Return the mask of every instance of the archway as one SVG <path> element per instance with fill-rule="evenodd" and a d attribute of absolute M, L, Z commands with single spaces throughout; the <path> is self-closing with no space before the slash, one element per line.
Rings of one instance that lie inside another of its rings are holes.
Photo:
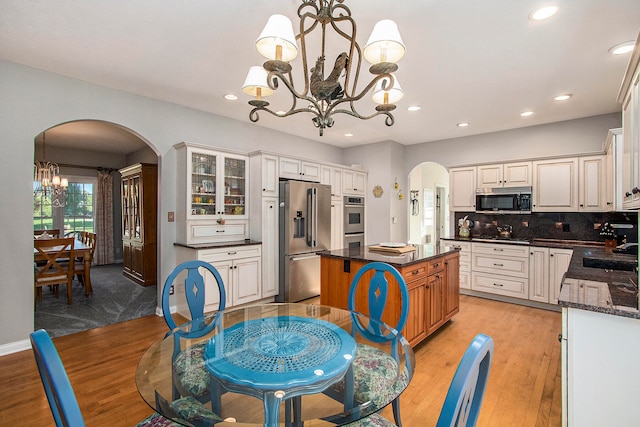
<path fill-rule="evenodd" d="M 449 174 L 447 169 L 438 163 L 430 162 L 424 162 L 412 169 L 409 175 L 409 201 L 410 205 L 408 214 L 409 242 L 416 244 L 438 244 L 440 238 L 448 236 L 450 219 L 448 202 L 449 186 Z"/>
<path fill-rule="evenodd" d="M 111 191 L 106 192 L 112 202 L 111 207 L 104 212 L 112 218 L 110 229 L 106 234 L 114 243 L 110 246 L 111 258 L 110 265 L 92 265 L 92 284 L 97 282 L 93 279 L 100 278 L 110 284 L 97 294 L 94 285 L 94 294 L 89 298 L 74 296 L 73 306 L 68 306 L 63 297 L 38 312 L 38 304 L 34 313 L 36 329 L 48 321 L 57 320 L 48 329 L 56 336 L 77 332 L 154 313 L 158 298 L 156 285 L 143 290 L 136 284 L 130 281 L 130 298 L 115 292 L 117 285 L 121 291 L 127 282 L 122 273 L 122 213 L 120 191 L 121 183 L 119 169 L 137 163 L 159 164 L 160 158 L 152 144 L 134 131 L 118 124 L 99 120 L 76 120 L 55 125 L 35 136 L 35 159 L 58 163 L 60 170 L 60 176 L 68 179 L 74 191 L 67 191 L 65 207 L 56 207 L 57 225 L 66 231 L 79 220 L 87 222 L 91 230 L 97 193 L 98 174 L 106 171 L 111 178 Z M 78 188 L 83 188 L 81 196 L 90 206 L 78 215 L 78 202 L 74 199 Z M 58 322 L 60 312 L 66 318 L 65 322 Z M 74 281 L 74 294 L 81 285 Z M 35 229 L 36 204 L 34 198 L 34 225 Z M 155 258 L 161 260 L 157 248 Z M 42 145 L 44 141 L 46 145 L 46 152 Z M 161 241 L 157 235 L 155 241 Z"/>

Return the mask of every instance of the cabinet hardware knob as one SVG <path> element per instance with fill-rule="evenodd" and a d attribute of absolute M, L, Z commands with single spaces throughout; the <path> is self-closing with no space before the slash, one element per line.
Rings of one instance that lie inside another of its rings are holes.
<path fill-rule="evenodd" d="M 228 252 L 228 255 L 233 255 L 237 254 L 237 251 L 231 251 L 233 252 Z"/>
<path fill-rule="evenodd" d="M 562 342 L 562 334 L 558 334 L 558 341 L 561 342 Z"/>
<path fill-rule="evenodd" d="M 550 254 L 550 257 L 553 257 L 554 255 L 555 254 Z"/>
<path fill-rule="evenodd" d="M 640 192 L 640 189 L 637 187 L 635 187 L 630 191 L 634 194 L 636 194 Z"/>
<path fill-rule="evenodd" d="M 262 190 L 263 192 L 266 191 L 266 188 L 263 188 Z"/>
<path fill-rule="evenodd" d="M 630 192 L 626 192 L 625 195 L 625 197 L 630 197 L 632 194 Z"/>
<path fill-rule="evenodd" d="M 216 233 L 223 233 L 226 231 L 224 230 L 216 230 Z"/>
<path fill-rule="evenodd" d="M 501 267 L 505 265 L 504 264 L 496 263 L 494 263 L 494 267 L 495 266 Z"/>
<path fill-rule="evenodd" d="M 494 286 L 502 287 L 505 285 L 497 283 L 493 283 Z"/>
<path fill-rule="evenodd" d="M 504 251 L 504 249 L 500 248 L 494 248 L 494 251 Z"/>
<path fill-rule="evenodd" d="M 582 204 L 578 205 L 581 207 L 584 207 L 584 205 Z"/>

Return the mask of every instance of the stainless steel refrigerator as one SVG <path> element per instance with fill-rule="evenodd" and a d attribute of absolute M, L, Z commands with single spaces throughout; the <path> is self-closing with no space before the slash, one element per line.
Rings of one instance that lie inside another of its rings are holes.
<path fill-rule="evenodd" d="M 281 181 L 279 191 L 279 250 L 280 254 L 279 269 L 279 294 L 276 300 L 280 302 L 295 302 L 316 296 L 320 294 L 320 257 L 315 253 L 329 248 L 331 241 L 331 193 L 329 185 L 297 181 Z"/>

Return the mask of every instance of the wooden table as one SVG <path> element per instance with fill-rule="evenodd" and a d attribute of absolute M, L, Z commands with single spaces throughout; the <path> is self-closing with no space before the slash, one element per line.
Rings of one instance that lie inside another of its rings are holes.
<path fill-rule="evenodd" d="M 74 242 L 74 254 L 76 259 L 82 258 L 84 266 L 84 276 L 85 294 L 88 298 L 91 293 L 92 293 L 92 289 L 90 277 L 91 260 L 91 247 L 81 241 L 76 239 Z M 36 262 L 45 260 L 43 256 L 34 248 L 34 260 Z M 57 252 L 55 248 L 51 248 L 51 252 Z"/>

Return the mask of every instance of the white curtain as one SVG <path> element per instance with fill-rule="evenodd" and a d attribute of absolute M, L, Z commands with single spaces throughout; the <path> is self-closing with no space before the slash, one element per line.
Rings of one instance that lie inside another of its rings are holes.
<path fill-rule="evenodd" d="M 95 196 L 95 217 L 96 247 L 93 260 L 96 265 L 113 264 L 114 260 L 113 215 L 113 179 L 110 171 L 98 170 L 98 181 L 97 190 Z"/>

